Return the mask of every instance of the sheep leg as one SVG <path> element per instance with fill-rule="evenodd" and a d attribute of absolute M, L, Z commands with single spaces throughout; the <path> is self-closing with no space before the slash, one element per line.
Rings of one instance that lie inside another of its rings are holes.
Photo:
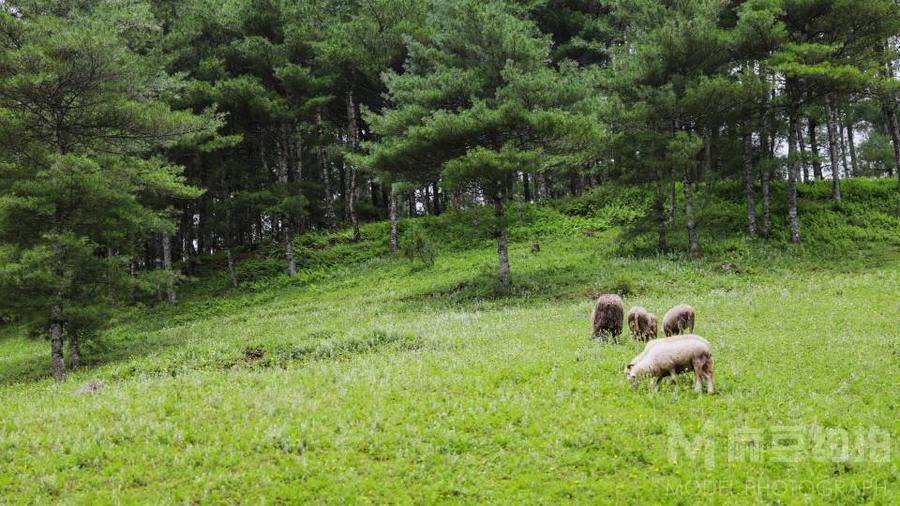
<path fill-rule="evenodd" d="M 707 384 L 707 393 L 712 394 L 714 393 L 713 378 L 713 363 L 711 358 L 707 361 L 705 369 L 705 373 Z"/>
<path fill-rule="evenodd" d="M 662 376 L 657 376 L 653 384 L 653 391 L 659 391 L 659 384 L 662 378 Z"/>
<path fill-rule="evenodd" d="M 669 379 L 670 383 L 670 384 L 674 385 L 677 384 L 677 375 L 674 369 L 670 371 Z"/>
<path fill-rule="evenodd" d="M 693 387 L 695 392 L 701 392 L 702 388 L 701 375 L 704 369 L 704 365 L 702 360 L 694 360 L 693 364 L 694 378 L 694 382 Z"/>

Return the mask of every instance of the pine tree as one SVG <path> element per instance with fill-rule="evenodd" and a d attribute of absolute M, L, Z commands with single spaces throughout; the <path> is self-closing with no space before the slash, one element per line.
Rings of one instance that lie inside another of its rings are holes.
<path fill-rule="evenodd" d="M 185 185 L 179 168 L 152 154 L 162 147 L 208 134 L 219 120 L 171 110 L 164 99 L 177 83 L 159 71 L 152 56 L 130 49 L 139 37 L 111 20 L 117 12 L 72 11 L 67 18 L 27 11 L 0 14 L 4 35 L 0 52 L 0 125 L 17 142 L 0 147 L 0 239 L 3 270 L 0 277 L 8 303 L 16 305 L 19 313 L 33 316 L 32 324 L 47 329 L 51 344 L 52 372 L 57 381 L 66 378 L 63 356 L 64 331 L 70 330 L 72 340 L 85 327 L 93 308 L 115 302 L 114 289 L 154 288 L 162 285 L 131 277 L 125 269 L 130 243 L 173 233 L 171 221 L 147 205 L 147 199 L 162 196 L 193 198 L 201 191 Z M 127 25 L 152 28 L 152 19 L 143 19 L 144 23 Z"/>
<path fill-rule="evenodd" d="M 433 19 L 433 38 L 424 44 L 412 43 L 409 57 L 403 73 L 388 73 L 386 80 L 391 104 L 382 114 L 366 117 L 379 141 L 367 145 L 369 155 L 364 158 L 365 164 L 379 170 L 393 171 L 406 180 L 434 180 L 439 175 L 444 183 L 452 187 L 475 185 L 483 190 L 486 199 L 495 209 L 499 280 L 504 288 L 511 282 L 507 245 L 506 203 L 518 172 L 536 172 L 563 162 L 574 163 L 591 158 L 601 133 L 590 114 L 592 107 L 591 88 L 577 69 L 571 65 L 556 69 L 548 65 L 549 45 L 530 22 L 520 19 L 500 2 L 455 1 L 441 6 Z"/>

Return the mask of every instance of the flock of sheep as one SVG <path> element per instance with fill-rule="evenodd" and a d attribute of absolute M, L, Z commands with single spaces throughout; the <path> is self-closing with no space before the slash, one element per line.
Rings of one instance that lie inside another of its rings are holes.
<path fill-rule="evenodd" d="M 707 393 L 713 393 L 713 362 L 708 341 L 701 337 L 693 334 L 695 315 L 694 308 L 685 304 L 680 304 L 670 309 L 663 317 L 663 330 L 666 337 L 657 339 L 658 327 L 656 316 L 638 305 L 630 309 L 627 316 L 629 330 L 637 340 L 648 341 L 643 351 L 633 359 L 625 368 L 626 377 L 635 385 L 641 377 L 648 376 L 655 378 L 654 388 L 658 389 L 659 381 L 668 376 L 674 384 L 678 373 L 690 370 L 694 371 L 694 389 L 699 392 L 702 390 L 702 381 L 706 381 Z M 592 315 L 593 337 L 607 337 L 617 342 L 623 327 L 624 307 L 622 299 L 618 295 L 606 294 L 598 298 Z"/>

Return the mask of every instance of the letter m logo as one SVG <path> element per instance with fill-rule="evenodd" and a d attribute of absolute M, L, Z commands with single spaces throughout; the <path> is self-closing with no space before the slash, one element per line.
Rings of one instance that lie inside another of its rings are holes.
<path fill-rule="evenodd" d="M 711 434 L 713 433 L 711 424 L 708 421 L 695 436 L 692 440 L 687 437 L 678 423 L 672 423 L 669 425 L 667 446 L 669 463 L 678 464 L 679 457 L 683 456 L 682 460 L 695 461 L 703 459 L 705 467 L 710 470 L 714 468 L 715 464 L 714 445 L 714 440 Z"/>

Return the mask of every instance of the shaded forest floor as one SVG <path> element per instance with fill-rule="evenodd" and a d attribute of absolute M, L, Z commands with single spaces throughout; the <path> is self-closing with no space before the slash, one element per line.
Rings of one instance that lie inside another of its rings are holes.
<path fill-rule="evenodd" d="M 436 262 L 428 267 L 388 254 L 386 223 L 366 224 L 361 243 L 350 243 L 346 231 L 298 238 L 301 272 L 294 280 L 282 275 L 279 251 L 271 246 L 241 255 L 241 289 L 229 290 L 221 258 L 206 258 L 175 307 L 135 308 L 117 315 L 100 338 L 85 347 L 87 364 L 60 386 L 49 380 L 47 343 L 26 338 L 17 327 L 0 329 L 0 497 L 13 502 L 253 502 L 309 499 L 363 501 L 472 501 L 733 502 L 891 502 L 898 494 L 897 458 L 900 288 L 900 195 L 893 181 L 852 180 L 844 183 L 844 203 L 832 205 L 826 182 L 801 187 L 804 245 L 787 245 L 781 186 L 773 194 L 774 229 L 770 240 L 746 239 L 744 205 L 739 186 L 725 184 L 698 194 L 703 259 L 687 260 L 681 215 L 669 229 L 673 252 L 657 254 L 655 229 L 645 218 L 652 194 L 648 189 L 606 187 L 584 196 L 543 205 L 514 204 L 510 209 L 513 288 L 503 292 L 495 282 L 496 253 L 487 210 L 402 221 L 404 234 L 417 226 L 435 243 Z M 643 346 L 625 338 L 617 346 L 588 339 L 592 297 L 607 290 L 622 294 L 627 306 L 640 304 L 661 316 L 671 305 L 686 301 L 697 308 L 697 332 L 712 342 L 718 392 L 712 396 L 693 394 L 688 376 L 657 391 L 629 388 L 621 369 Z M 96 395 L 74 395 L 77 388 L 95 378 L 106 386 Z M 733 445 L 748 433 L 759 438 L 753 447 Z M 683 449 L 681 434 L 691 443 L 700 434 L 695 454 Z"/>

